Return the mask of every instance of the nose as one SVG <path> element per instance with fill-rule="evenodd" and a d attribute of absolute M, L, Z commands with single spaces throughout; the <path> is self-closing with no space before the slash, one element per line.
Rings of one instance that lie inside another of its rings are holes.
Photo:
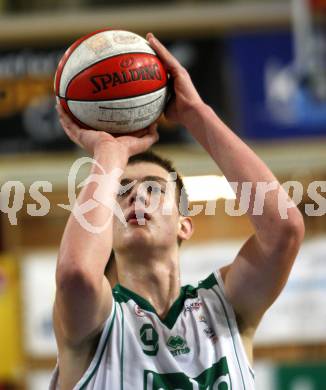
<path fill-rule="evenodd" d="M 129 207 L 131 205 L 137 201 L 140 202 L 146 206 L 147 204 L 147 196 L 146 191 L 140 183 L 139 185 L 135 185 L 132 190 L 129 197 L 128 202 Z"/>

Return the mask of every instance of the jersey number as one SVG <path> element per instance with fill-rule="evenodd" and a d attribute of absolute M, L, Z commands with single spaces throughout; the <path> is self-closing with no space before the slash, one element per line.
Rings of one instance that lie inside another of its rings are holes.
<path fill-rule="evenodd" d="M 143 352 L 147 355 L 151 356 L 155 356 L 159 350 L 159 346 L 158 342 L 159 338 L 158 334 L 154 327 L 150 324 L 144 324 L 140 330 L 140 338 L 143 344 Z"/>

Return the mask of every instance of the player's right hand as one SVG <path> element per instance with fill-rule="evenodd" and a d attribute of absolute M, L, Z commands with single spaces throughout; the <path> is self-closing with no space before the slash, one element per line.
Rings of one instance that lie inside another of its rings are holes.
<path fill-rule="evenodd" d="M 141 153 L 147 150 L 153 144 L 158 141 L 159 137 L 157 130 L 157 124 L 155 123 L 144 129 L 134 132 L 129 135 L 124 135 L 114 136 L 106 132 L 102 131 L 83 129 L 73 122 L 60 105 L 56 106 L 60 122 L 67 136 L 75 143 L 93 155 L 98 151 L 104 148 L 107 152 L 110 149 L 119 154 L 126 157 L 127 159 L 133 155 Z"/>

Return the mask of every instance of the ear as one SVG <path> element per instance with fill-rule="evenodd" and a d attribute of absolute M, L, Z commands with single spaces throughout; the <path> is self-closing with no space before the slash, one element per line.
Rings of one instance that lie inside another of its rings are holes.
<path fill-rule="evenodd" d="M 192 219 L 189 217 L 180 216 L 179 219 L 179 225 L 178 234 L 178 238 L 183 241 L 184 240 L 188 240 L 190 239 L 192 235 L 194 230 L 193 225 Z"/>

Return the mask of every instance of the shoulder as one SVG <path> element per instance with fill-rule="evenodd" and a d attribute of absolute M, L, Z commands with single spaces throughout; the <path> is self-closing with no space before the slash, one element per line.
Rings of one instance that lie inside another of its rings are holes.
<path fill-rule="evenodd" d="M 197 286 L 187 285 L 183 286 L 182 289 L 184 289 L 185 293 L 190 296 L 198 294 L 206 291 L 210 291 L 214 289 L 224 290 L 223 282 L 220 271 L 218 270 L 217 270 L 208 275 L 206 278 L 198 281 Z"/>
<path fill-rule="evenodd" d="M 206 278 L 198 281 L 197 285 L 194 286 L 189 284 L 182 287 L 185 299 L 201 300 L 206 306 L 208 305 L 213 306 L 217 308 L 226 303 L 226 299 L 224 289 L 223 279 L 222 278 L 219 270 L 217 270 L 208 275 Z"/>

